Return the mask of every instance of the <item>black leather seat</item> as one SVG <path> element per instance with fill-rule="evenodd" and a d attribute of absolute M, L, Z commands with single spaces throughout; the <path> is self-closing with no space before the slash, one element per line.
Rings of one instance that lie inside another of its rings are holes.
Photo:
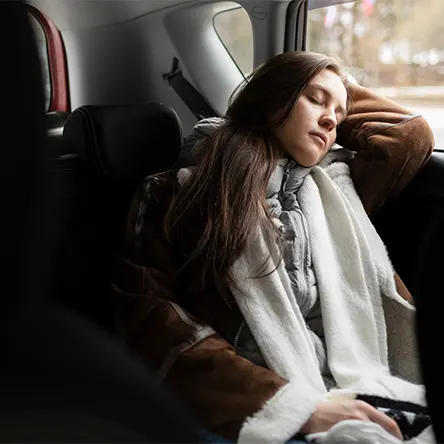
<path fill-rule="evenodd" d="M 34 43 L 25 5 L 17 0 L 9 2 L 0 2 L 0 42 L 3 65 L 0 74 L 0 87 L 9 110 L 0 119 L 1 133 L 13 135 L 13 143 L 5 145 L 0 174 L 0 195 L 4 210 L 0 229 L 2 265 L 0 271 L 2 285 L 0 335 L 1 364 L 0 371 L 0 442 L 137 442 L 170 443 L 199 442 L 199 438 L 185 411 L 162 389 L 161 385 L 137 359 L 84 319 L 68 311 L 52 307 L 46 297 L 53 274 L 48 262 L 53 252 L 56 226 L 61 223 L 46 210 L 60 205 L 60 200 L 48 199 L 47 191 L 57 187 L 52 174 L 45 167 L 45 126 L 43 108 L 44 101 L 36 47 Z"/>
<path fill-rule="evenodd" d="M 176 160 L 182 143 L 182 130 L 180 121 L 172 108 L 157 103 L 117 106 L 83 106 L 72 112 L 65 124 L 63 136 L 64 154 L 51 163 L 57 185 L 52 188 L 53 198 L 60 202 L 53 208 L 53 219 L 62 221 L 56 233 L 59 247 L 52 264 L 56 270 L 53 295 L 63 305 L 86 315 L 107 330 L 112 330 L 109 296 L 109 267 L 111 255 L 118 249 L 123 234 L 126 217 L 132 197 L 145 176 L 171 168 Z"/>
<path fill-rule="evenodd" d="M 182 127 L 179 117 L 172 108 L 158 103 L 147 103 L 134 105 L 108 106 L 83 106 L 72 112 L 65 125 L 63 136 L 67 152 L 78 153 L 86 164 L 107 182 L 118 187 L 133 188 L 139 184 L 146 175 L 163 171 L 171 167 L 177 159 L 182 143 Z"/>
<path fill-rule="evenodd" d="M 45 115 L 46 139 L 45 143 L 45 147 L 47 155 L 51 158 L 56 158 L 62 155 L 66 154 L 64 149 L 63 142 L 63 131 L 64 125 L 69 116 L 69 112 L 50 112 Z"/>

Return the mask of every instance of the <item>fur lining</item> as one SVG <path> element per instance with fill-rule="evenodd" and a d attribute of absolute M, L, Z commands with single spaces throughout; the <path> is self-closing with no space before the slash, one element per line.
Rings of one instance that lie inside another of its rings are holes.
<path fill-rule="evenodd" d="M 315 392 L 302 394 L 297 384 L 288 383 L 284 386 L 270 399 L 267 402 L 260 411 L 245 421 L 240 432 L 238 440 L 238 444 L 278 444 L 286 442 L 294 436 L 302 425 L 307 421 L 314 411 L 313 405 L 315 405 L 322 400 L 322 396 Z M 295 408 L 295 399 L 298 404 L 304 408 Z"/>
<path fill-rule="evenodd" d="M 182 168 L 177 171 L 177 179 L 179 184 L 182 185 L 188 180 L 192 173 L 192 171 L 190 167 L 188 168 Z"/>

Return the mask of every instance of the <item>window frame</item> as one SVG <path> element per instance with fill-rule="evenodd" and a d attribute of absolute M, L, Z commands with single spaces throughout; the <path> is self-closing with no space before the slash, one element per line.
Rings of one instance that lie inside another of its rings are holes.
<path fill-rule="evenodd" d="M 225 43 L 220 34 L 215 24 L 216 18 L 222 14 L 236 10 L 243 9 L 248 16 L 248 13 L 242 5 L 238 4 L 238 6 L 234 6 L 218 12 L 213 16 L 212 20 L 212 24 L 214 31 L 218 37 L 221 43 L 229 55 L 235 65 L 244 79 L 246 79 L 250 73 L 246 75 L 242 70 L 236 61 L 231 52 Z M 252 72 L 254 69 L 254 41 L 253 26 L 251 22 L 251 18 L 249 16 L 250 23 L 252 34 L 253 53 L 252 54 Z M 234 0 L 233 3 L 237 3 Z"/>
<path fill-rule="evenodd" d="M 341 4 L 351 3 L 358 0 L 302 0 L 299 10 L 297 14 L 297 20 L 293 21 L 293 25 L 295 30 L 294 49 L 306 51 L 307 40 L 308 20 L 308 15 L 309 11 L 313 10 Z M 291 3 L 297 2 L 295 0 Z"/>

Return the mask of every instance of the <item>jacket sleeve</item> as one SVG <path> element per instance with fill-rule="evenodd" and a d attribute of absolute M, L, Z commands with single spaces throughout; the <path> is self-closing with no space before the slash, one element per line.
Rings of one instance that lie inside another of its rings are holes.
<path fill-rule="evenodd" d="M 337 143 L 356 152 L 356 156 L 350 163 L 350 170 L 358 193 L 368 214 L 373 217 L 383 205 L 397 196 L 407 185 L 429 159 L 434 147 L 434 138 L 432 130 L 424 118 L 410 111 L 390 100 L 376 94 L 370 90 L 356 85 L 352 85 L 352 107 L 348 116 L 338 130 Z"/>
<path fill-rule="evenodd" d="M 281 398 L 293 398 L 297 396 L 286 388 L 283 396 L 281 389 L 289 385 L 287 381 L 268 369 L 256 365 L 236 354 L 232 346 L 211 328 L 178 305 L 171 285 L 174 260 L 164 237 L 162 227 L 166 206 L 152 193 L 153 187 L 159 187 L 155 177 L 147 179 L 139 189 L 133 201 L 128 221 L 125 254 L 116 258 L 114 274 L 113 296 L 117 333 L 126 343 L 150 368 L 154 368 L 185 404 L 192 409 L 205 428 L 228 439 L 237 439 L 241 429 L 249 429 L 247 418 L 252 419 L 258 413 L 265 428 L 285 408 Z M 307 411 L 307 420 L 311 413 Z"/>
<path fill-rule="evenodd" d="M 339 128 L 337 142 L 344 147 L 357 152 L 356 156 L 350 163 L 350 171 L 358 193 L 368 214 L 372 217 L 376 215 L 382 206 L 397 197 L 430 158 L 434 147 L 434 138 L 432 130 L 425 119 L 390 100 L 380 96 L 368 89 L 352 85 L 352 108 L 347 118 Z M 395 282 L 399 294 L 410 303 L 415 302 L 399 276 L 395 272 Z"/>

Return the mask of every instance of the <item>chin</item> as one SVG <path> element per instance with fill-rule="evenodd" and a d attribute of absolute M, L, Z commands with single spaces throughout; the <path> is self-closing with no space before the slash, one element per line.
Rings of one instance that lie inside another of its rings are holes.
<path fill-rule="evenodd" d="M 322 157 L 323 156 L 315 156 L 317 157 L 311 156 L 305 156 L 301 158 L 297 158 L 300 156 L 298 156 L 293 159 L 298 163 L 298 164 L 306 168 L 315 166 L 316 165 L 321 161 Z"/>
<path fill-rule="evenodd" d="M 321 151 L 318 146 L 311 146 L 304 149 L 299 148 L 298 150 L 294 150 L 294 155 L 290 155 L 298 164 L 304 167 L 312 167 L 316 165 L 321 161 L 324 156 L 328 151 L 326 152 Z"/>

